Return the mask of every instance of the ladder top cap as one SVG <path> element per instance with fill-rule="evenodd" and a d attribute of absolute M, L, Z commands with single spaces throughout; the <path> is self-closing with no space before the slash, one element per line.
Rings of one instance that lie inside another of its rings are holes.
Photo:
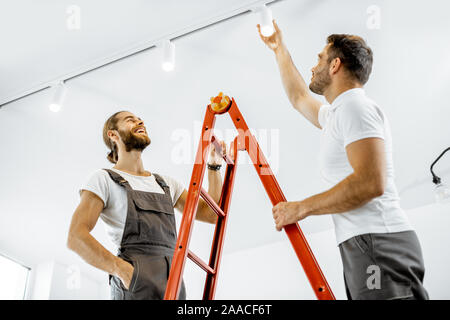
<path fill-rule="evenodd" d="M 221 91 L 217 96 L 213 97 L 210 98 L 211 104 L 208 105 L 208 107 L 213 113 L 217 114 L 221 114 L 226 113 L 231 105 L 232 101 L 229 96 L 224 95 Z"/>

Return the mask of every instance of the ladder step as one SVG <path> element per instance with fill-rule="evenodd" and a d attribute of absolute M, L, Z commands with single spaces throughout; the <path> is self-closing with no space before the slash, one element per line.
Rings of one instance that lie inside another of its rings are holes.
<path fill-rule="evenodd" d="M 224 216 L 225 218 L 225 214 L 222 210 L 211 197 L 203 188 L 201 188 L 200 193 L 201 196 L 212 210 L 219 216 L 223 218 Z"/>
<path fill-rule="evenodd" d="M 214 270 L 208 265 L 200 258 L 192 252 L 193 251 L 188 250 L 188 258 L 189 258 L 201 268 L 205 271 L 211 274 L 216 274 L 215 270 Z"/>

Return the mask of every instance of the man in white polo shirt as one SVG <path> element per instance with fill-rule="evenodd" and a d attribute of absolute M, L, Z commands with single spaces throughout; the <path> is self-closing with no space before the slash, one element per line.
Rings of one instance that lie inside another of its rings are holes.
<path fill-rule="evenodd" d="M 267 46 L 274 51 L 285 90 L 294 108 L 318 128 L 322 130 L 320 160 L 321 175 L 331 189 L 303 200 L 279 203 L 272 209 L 277 230 L 312 215 L 332 214 L 336 236 L 342 258 L 347 295 L 348 299 L 428 299 L 428 294 L 422 284 L 424 275 L 424 265 L 419 241 L 399 203 L 398 193 L 394 181 L 391 134 L 388 120 L 379 106 L 365 95 L 363 85 L 368 81 L 372 68 L 373 57 L 372 52 L 363 39 L 355 35 L 335 34 L 328 37 L 326 46 L 318 56 L 318 63 L 312 70 L 312 76 L 309 88 L 312 92 L 324 96 L 331 105 L 324 105 L 311 95 L 305 82 L 296 68 L 284 43 L 279 29 L 274 20 L 275 33 L 270 37 L 260 36 Z"/>

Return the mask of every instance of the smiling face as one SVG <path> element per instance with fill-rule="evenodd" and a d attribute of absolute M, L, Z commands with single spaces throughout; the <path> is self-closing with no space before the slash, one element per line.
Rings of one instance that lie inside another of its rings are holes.
<path fill-rule="evenodd" d="M 332 80 L 329 72 L 330 68 L 330 62 L 328 58 L 328 54 L 327 53 L 329 45 L 327 45 L 322 51 L 322 52 L 318 54 L 318 62 L 316 66 L 311 69 L 312 73 L 311 83 L 310 83 L 309 87 L 311 91 L 317 94 L 322 95 L 326 89 L 331 83 Z"/>
<path fill-rule="evenodd" d="M 129 112 L 121 112 L 118 116 L 117 129 L 120 139 L 125 146 L 126 151 L 129 152 L 133 150 L 143 151 L 151 142 L 150 138 L 148 136 L 147 131 L 142 120 L 133 114 Z"/>

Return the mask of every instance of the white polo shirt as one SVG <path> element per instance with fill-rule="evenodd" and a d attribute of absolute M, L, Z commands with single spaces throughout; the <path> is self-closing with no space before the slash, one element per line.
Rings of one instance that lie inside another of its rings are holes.
<path fill-rule="evenodd" d="M 400 206 L 398 193 L 394 181 L 394 169 L 392 155 L 392 143 L 389 122 L 383 112 L 376 103 L 369 99 L 362 88 L 354 88 L 343 93 L 336 98 L 331 105 L 323 105 L 319 111 L 319 122 L 322 128 L 321 145 L 319 160 L 321 176 L 330 188 L 334 186 L 351 174 L 353 170 L 347 158 L 346 146 L 355 141 L 371 137 L 376 137 L 384 140 L 385 146 L 387 176 L 385 190 L 383 195 L 373 199 L 362 207 L 343 213 L 332 214 L 338 244 L 358 235 L 369 233 L 388 233 L 413 230 L 405 213 Z"/>

